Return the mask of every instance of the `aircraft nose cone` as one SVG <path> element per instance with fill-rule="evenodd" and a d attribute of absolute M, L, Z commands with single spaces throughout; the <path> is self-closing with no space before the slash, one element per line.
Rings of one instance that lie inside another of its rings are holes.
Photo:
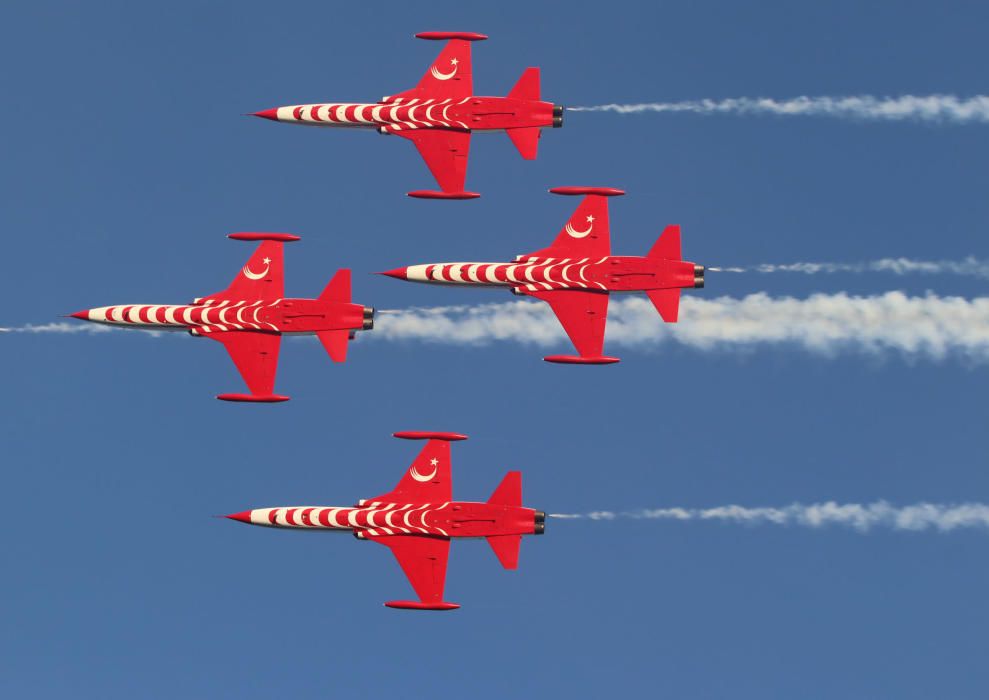
<path fill-rule="evenodd" d="M 267 119 L 269 120 L 278 121 L 277 108 L 270 109 L 264 110 L 258 112 L 252 113 L 251 116 L 254 116 Z"/>
<path fill-rule="evenodd" d="M 251 522 L 251 511 L 245 511 L 237 513 L 231 514 L 225 516 L 226 518 L 243 522 L 250 524 Z"/>
<path fill-rule="evenodd" d="M 376 273 L 383 275 L 391 277 L 398 279 L 406 280 L 408 279 L 407 272 L 407 268 L 403 267 L 404 268 L 397 268 L 392 270 Z"/>
<path fill-rule="evenodd" d="M 83 320 L 89 320 L 89 310 L 83 310 L 70 314 L 71 317 Z"/>

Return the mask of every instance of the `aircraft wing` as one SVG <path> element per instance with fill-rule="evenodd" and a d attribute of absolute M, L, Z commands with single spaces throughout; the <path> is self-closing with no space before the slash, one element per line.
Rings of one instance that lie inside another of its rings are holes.
<path fill-rule="evenodd" d="M 609 294 L 605 292 L 568 289 L 530 292 L 529 295 L 547 302 L 551 307 L 581 357 L 587 359 L 598 359 L 602 357 L 603 344 L 607 317 Z"/>
<path fill-rule="evenodd" d="M 391 98 L 448 99 L 462 99 L 473 95 L 471 48 L 471 40 L 453 38 L 448 41 L 437 58 L 426 71 L 415 88 L 393 96 Z M 421 38 L 433 38 L 427 36 Z"/>
<path fill-rule="evenodd" d="M 251 394 L 256 398 L 273 397 L 275 380 L 280 347 L 281 335 L 273 333 L 236 331 L 220 331 L 203 334 L 202 338 L 207 337 L 222 343 L 239 371 Z"/>
<path fill-rule="evenodd" d="M 430 439 L 391 492 L 365 500 L 370 502 L 383 501 L 396 503 L 441 504 L 452 500 L 452 489 L 450 443 L 446 440 Z"/>
<path fill-rule="evenodd" d="M 440 129 L 429 129 L 427 130 L 403 130 L 392 132 L 413 142 L 443 192 L 453 194 L 464 193 L 465 182 L 471 134 L 469 132 Z"/>
<path fill-rule="evenodd" d="M 402 608 L 449 609 L 459 606 L 443 601 L 444 590 L 450 543 L 449 538 L 444 538 L 416 535 L 401 535 L 397 536 L 370 536 L 366 538 L 389 547 L 407 577 L 419 600 L 418 604 L 405 601 L 391 601 L 385 605 Z"/>
<path fill-rule="evenodd" d="M 533 252 L 533 256 L 564 258 L 598 258 L 610 255 L 610 233 L 608 204 L 607 195 L 587 194 L 549 247 Z"/>
<path fill-rule="evenodd" d="M 264 240 L 235 277 L 228 288 L 205 298 L 217 301 L 274 301 L 284 297 L 283 241 Z"/>

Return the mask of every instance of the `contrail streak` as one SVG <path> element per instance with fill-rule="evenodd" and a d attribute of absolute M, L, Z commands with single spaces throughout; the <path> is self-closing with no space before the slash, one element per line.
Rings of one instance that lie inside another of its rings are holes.
<path fill-rule="evenodd" d="M 814 353 L 827 354 L 848 350 L 878 354 L 890 351 L 937 360 L 955 355 L 981 362 L 989 361 L 989 297 L 970 298 L 906 295 L 897 291 L 876 296 L 814 295 L 807 298 L 773 297 L 761 292 L 741 298 L 721 297 L 712 299 L 684 296 L 678 324 L 663 324 L 649 301 L 641 296 L 612 299 L 606 337 L 609 344 L 634 348 L 658 348 L 668 341 L 703 351 L 770 345 L 792 345 Z M 411 309 L 381 318 L 371 338 L 394 341 L 417 341 L 458 345 L 484 345 L 498 340 L 545 347 L 569 342 L 547 305 L 526 301 L 504 303 Z"/>
<path fill-rule="evenodd" d="M 989 279 L 989 261 L 968 257 L 961 260 L 949 260 L 927 261 L 901 258 L 885 258 L 874 261 L 851 263 L 813 262 L 800 262 L 781 264 L 764 263 L 752 266 L 708 267 L 710 271 L 739 273 L 752 272 L 764 273 L 791 272 L 807 274 L 860 273 L 874 272 L 895 274 L 901 276 L 911 274 L 923 274 L 934 275 L 938 274 L 968 276 Z"/>
<path fill-rule="evenodd" d="M 863 95 L 859 96 L 802 96 L 790 99 L 757 98 L 745 97 L 716 100 L 709 99 L 685 101 L 629 104 L 607 104 L 588 106 L 568 107 L 569 111 L 608 111 L 623 114 L 632 114 L 649 112 L 688 113 L 707 115 L 719 114 L 801 116 L 822 116 L 849 119 L 884 121 L 913 121 L 950 124 L 989 123 L 989 96 L 981 95 L 965 98 L 949 95 L 882 97 Z"/>
<path fill-rule="evenodd" d="M 811 504 L 794 503 L 783 507 L 747 507 L 732 505 L 701 509 L 676 507 L 619 512 L 607 511 L 595 511 L 586 513 L 550 514 L 553 518 L 601 520 L 632 519 L 688 521 L 718 521 L 732 524 L 789 526 L 793 525 L 817 529 L 829 526 L 847 527 L 863 533 L 875 529 L 918 532 L 931 530 L 945 532 L 961 529 L 989 530 L 989 505 L 980 503 L 944 504 L 920 503 L 898 507 L 881 500 L 867 504 L 827 502 Z"/>

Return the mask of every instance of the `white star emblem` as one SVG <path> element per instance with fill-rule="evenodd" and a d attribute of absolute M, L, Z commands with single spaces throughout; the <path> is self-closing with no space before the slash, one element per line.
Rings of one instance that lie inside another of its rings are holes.
<path fill-rule="evenodd" d="M 588 215 L 585 220 L 589 223 L 593 223 L 593 222 L 595 219 L 592 215 Z"/>
<path fill-rule="evenodd" d="M 430 460 L 430 464 L 435 467 L 438 463 L 438 459 L 434 458 Z"/>
<path fill-rule="evenodd" d="M 270 263 L 270 258 L 266 257 L 263 259 L 263 263 L 266 265 Z"/>
<path fill-rule="evenodd" d="M 459 63 L 458 59 L 454 58 L 452 59 L 451 60 L 451 65 L 455 66 Z"/>

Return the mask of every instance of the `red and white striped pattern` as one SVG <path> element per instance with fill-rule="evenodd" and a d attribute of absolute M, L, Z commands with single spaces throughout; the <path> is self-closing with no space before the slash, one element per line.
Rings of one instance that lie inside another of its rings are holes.
<path fill-rule="evenodd" d="M 194 305 L 128 305 L 101 307 L 88 310 L 88 320 L 105 324 L 160 329 L 191 329 L 198 333 L 234 330 L 264 330 L 281 332 L 277 326 L 263 319 L 264 308 L 277 306 L 281 299 L 271 302 L 253 301 L 255 302 L 206 299 Z"/>
<path fill-rule="evenodd" d="M 448 507 L 451 503 L 435 504 L 407 504 L 370 502 L 358 507 L 322 507 L 308 506 L 265 508 L 250 511 L 251 524 L 271 527 L 313 529 L 352 529 L 358 537 L 419 534 L 449 537 L 448 531 L 429 523 L 430 516 Z"/>
<path fill-rule="evenodd" d="M 356 103 L 342 103 L 310 104 L 279 107 L 276 113 L 279 121 L 321 126 L 365 127 L 382 127 L 391 132 L 423 128 L 437 127 L 469 129 L 468 125 L 459 117 L 458 107 L 468 102 L 470 98 L 460 100 L 444 99 L 411 99 L 397 98 L 389 100 L 376 104 Z"/>
<path fill-rule="evenodd" d="M 593 267 L 607 261 L 607 257 L 598 259 L 542 258 L 531 256 L 522 256 L 517 263 L 487 263 L 467 262 L 414 265 L 406 268 L 406 278 L 411 281 L 474 285 L 491 285 L 508 286 L 531 292 L 558 289 L 608 289 L 603 283 L 592 278 Z"/>

